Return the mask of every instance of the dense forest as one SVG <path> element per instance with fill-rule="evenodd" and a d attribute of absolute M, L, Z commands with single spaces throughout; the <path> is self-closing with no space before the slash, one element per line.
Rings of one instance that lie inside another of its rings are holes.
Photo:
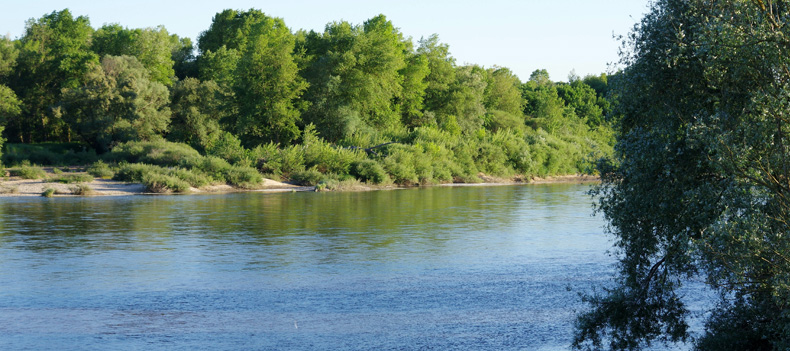
<path fill-rule="evenodd" d="M 225 10 L 215 15 L 211 24 L 193 44 L 191 40 L 168 32 L 165 28 L 129 28 L 110 23 L 94 30 L 86 16 L 74 17 L 67 9 L 29 20 L 20 39 L 0 38 L 0 120 L 5 141 L 3 160 L 7 167 L 27 162 L 50 165 L 99 163 L 98 168 L 111 168 L 117 179 L 139 181 L 144 173 L 157 173 L 175 183 L 177 178 L 194 186 L 215 181 L 252 185 L 257 173 L 304 183 L 350 180 L 408 185 L 458 181 L 479 182 L 481 174 L 500 177 L 572 174 L 590 171 L 593 159 L 611 154 L 614 138 L 608 117 L 611 113 L 608 75 L 580 77 L 571 74 L 567 83 L 552 82 L 546 70 L 536 70 L 524 83 L 507 68 L 457 64 L 448 46 L 435 35 L 415 41 L 405 37 L 383 14 L 360 24 L 329 22 L 323 32 L 290 30 L 283 20 L 253 9 L 248 11 Z M 231 169 L 248 176 L 242 181 L 231 181 Z"/>

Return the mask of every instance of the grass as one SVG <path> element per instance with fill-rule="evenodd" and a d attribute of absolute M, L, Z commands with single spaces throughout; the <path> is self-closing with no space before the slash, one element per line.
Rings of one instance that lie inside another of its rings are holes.
<path fill-rule="evenodd" d="M 97 178 L 108 179 L 112 178 L 114 175 L 114 173 L 108 164 L 100 160 L 90 165 L 86 170 L 90 175 Z"/>
<path fill-rule="evenodd" d="M 54 178 L 50 179 L 51 182 L 57 182 L 66 184 L 81 183 L 85 183 L 92 182 L 94 179 L 92 175 L 86 174 L 62 174 Z"/>
<path fill-rule="evenodd" d="M 89 185 L 85 184 L 79 184 L 71 188 L 72 194 L 75 195 L 86 196 L 95 194 L 95 191 Z"/>
<path fill-rule="evenodd" d="M 51 198 L 49 197 L 53 197 L 56 192 L 57 191 L 53 188 L 47 188 L 42 192 L 41 196 Z"/>
<path fill-rule="evenodd" d="M 33 165 L 28 164 L 30 163 L 24 163 L 20 167 L 10 170 L 10 174 L 14 176 L 18 176 L 24 179 L 44 179 L 47 177 L 45 171 L 40 167 Z"/>

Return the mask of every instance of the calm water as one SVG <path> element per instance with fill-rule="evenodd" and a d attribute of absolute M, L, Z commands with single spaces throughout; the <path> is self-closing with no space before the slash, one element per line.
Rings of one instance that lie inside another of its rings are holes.
<path fill-rule="evenodd" d="M 489 349 L 560 350 L 569 347 L 575 310 L 582 307 L 577 293 L 608 282 L 613 259 L 604 253 L 611 245 L 599 218 L 592 217 L 586 185 L 537 185 L 529 186 L 440 188 L 354 193 L 310 193 L 116 197 L 108 198 L 0 199 L 0 347 L 4 350 L 98 350 L 375 349 Z"/>

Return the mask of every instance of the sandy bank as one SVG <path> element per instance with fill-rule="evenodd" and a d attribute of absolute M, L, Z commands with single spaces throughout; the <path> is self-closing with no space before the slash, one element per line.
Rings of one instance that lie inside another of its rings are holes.
<path fill-rule="evenodd" d="M 55 196 L 78 196 L 73 194 L 78 184 L 66 184 L 41 180 L 22 179 L 17 177 L 8 177 L 0 182 L 0 197 L 40 196 L 48 187 L 55 190 Z M 525 179 L 521 178 L 495 178 L 481 175 L 482 183 L 456 183 L 442 184 L 438 186 L 489 186 L 523 184 L 570 183 L 583 183 L 600 181 L 598 177 L 586 175 L 575 175 Z M 191 193 L 203 194 L 209 193 L 250 192 L 262 192 L 266 193 L 304 191 L 316 191 L 314 186 L 299 186 L 265 178 L 260 188 L 251 190 L 235 188 L 228 185 L 213 185 L 198 189 L 192 188 Z M 150 194 L 142 184 L 130 183 L 104 179 L 95 179 L 91 182 L 83 183 L 91 188 L 90 196 L 121 196 Z M 368 191 L 375 190 L 396 189 L 399 187 L 387 186 L 370 186 L 361 184 L 341 191 Z"/>

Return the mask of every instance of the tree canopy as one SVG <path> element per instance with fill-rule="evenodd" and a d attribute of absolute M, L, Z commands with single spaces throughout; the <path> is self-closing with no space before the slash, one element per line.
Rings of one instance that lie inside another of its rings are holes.
<path fill-rule="evenodd" d="M 87 17 L 75 17 L 66 9 L 29 21 L 23 37 L 0 41 L 0 125 L 5 126 L 3 134 L 11 143 L 62 142 L 104 155 L 132 147 L 130 143 L 161 145 L 166 141 L 188 144 L 174 149 L 192 148 L 201 153 L 276 176 L 315 180 L 318 176 L 351 177 L 367 181 L 413 184 L 458 181 L 479 181 L 480 172 L 503 177 L 578 173 L 590 168 L 590 154 L 611 152 L 611 134 L 606 123 L 591 123 L 588 114 L 605 95 L 579 80 L 570 86 L 550 81 L 545 73 L 539 84 L 546 94 L 535 94 L 507 67 L 484 67 L 473 64 L 457 65 L 448 46 L 436 34 L 414 42 L 383 14 L 357 24 L 341 21 L 328 23 L 322 32 L 292 31 L 283 19 L 270 16 L 257 9 L 227 10 L 216 13 L 210 26 L 197 39 L 197 51 L 190 40 L 168 32 L 165 27 L 131 28 L 113 22 L 93 30 Z M 213 158 L 209 163 L 223 166 Z"/>
<path fill-rule="evenodd" d="M 790 45 L 787 2 L 742 1 L 658 0 L 631 35 L 623 62 L 627 67 L 612 84 L 616 98 L 617 140 L 614 157 L 598 165 L 604 182 L 594 193 L 599 196 L 598 209 L 609 222 L 609 232 L 614 235 L 619 261 L 616 282 L 601 293 L 586 297 L 592 308 L 578 317 L 575 346 L 585 349 L 635 350 L 654 342 L 693 342 L 698 350 L 784 350 L 790 348 L 790 258 L 789 226 L 790 210 L 790 165 L 787 133 L 790 90 Z M 719 303 L 706 314 L 704 333 L 694 340 L 689 338 L 689 310 L 680 291 L 689 278 L 698 276 L 720 295 Z"/>

